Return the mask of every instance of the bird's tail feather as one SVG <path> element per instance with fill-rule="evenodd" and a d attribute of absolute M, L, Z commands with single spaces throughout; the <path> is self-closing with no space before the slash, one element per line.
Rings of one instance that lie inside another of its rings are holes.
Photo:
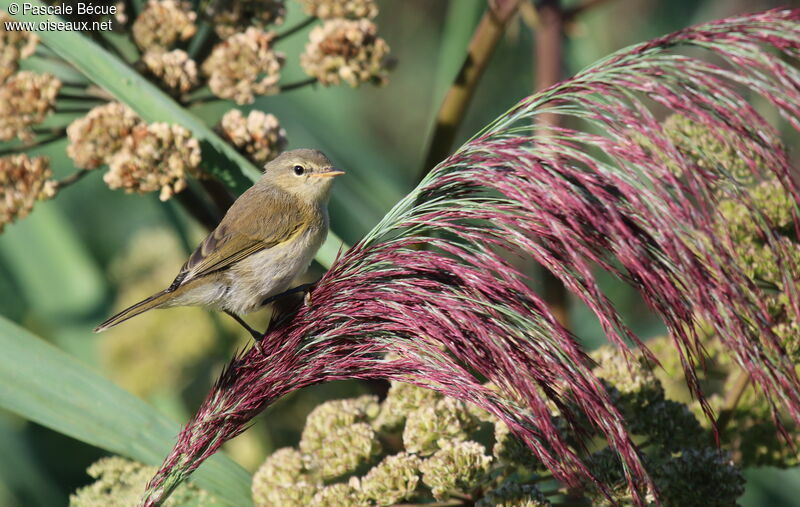
<path fill-rule="evenodd" d="M 125 309 L 106 320 L 94 329 L 95 334 L 103 331 L 151 309 L 158 307 L 167 300 L 167 296 L 170 294 L 170 290 L 163 290 Z"/>

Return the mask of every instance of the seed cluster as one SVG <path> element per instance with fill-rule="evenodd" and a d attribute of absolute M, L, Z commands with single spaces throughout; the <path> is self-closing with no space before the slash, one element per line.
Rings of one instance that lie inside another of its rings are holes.
<path fill-rule="evenodd" d="M 18 70 L 18 61 L 33 54 L 39 41 L 38 36 L 30 32 L 18 30 L 6 30 L 5 23 L 14 19 L 5 12 L 0 10 L 0 84 Z"/>
<path fill-rule="evenodd" d="M 122 149 L 111 158 L 108 171 L 103 178 L 111 189 L 121 188 L 128 192 L 149 192 L 158 190 L 160 200 L 165 201 L 185 188 L 187 184 L 187 175 L 198 175 L 198 168 L 200 161 L 200 149 L 198 141 L 191 137 L 191 133 L 183 127 L 164 123 L 155 123 L 148 125 L 139 125 L 134 128 L 130 135 L 125 138 Z"/>
<path fill-rule="evenodd" d="M 219 37 L 224 39 L 252 27 L 264 30 L 271 25 L 279 25 L 283 24 L 286 14 L 285 0 L 234 0 L 230 1 L 218 0 L 210 9 L 212 22 L 214 29 Z"/>
<path fill-rule="evenodd" d="M 275 116 L 256 110 L 251 111 L 246 117 L 237 108 L 227 112 L 222 118 L 219 125 L 219 129 L 223 137 L 229 141 L 243 154 L 249 159 L 258 165 L 262 165 L 278 156 L 285 149 L 287 142 L 286 133 Z"/>
<path fill-rule="evenodd" d="M 31 127 L 42 122 L 55 108 L 56 98 L 61 87 L 61 81 L 49 74 L 40 74 L 28 71 L 20 71 L 7 78 L 0 86 L 0 140 L 7 141 L 16 138 L 26 141 L 32 140 L 34 136 Z"/>
<path fill-rule="evenodd" d="M 281 69 L 285 61 L 283 53 L 273 51 L 272 44 L 276 34 L 255 28 L 249 28 L 244 32 L 233 35 L 216 46 L 207 60 L 203 63 L 202 70 L 207 77 L 209 87 L 216 96 L 233 100 L 238 104 L 252 103 L 257 95 L 277 94 L 279 90 L 278 84 Z"/>
<path fill-rule="evenodd" d="M 28 215 L 37 200 L 49 198 L 55 194 L 55 188 L 48 160 L 44 157 L 36 157 L 30 158 L 25 153 L 0 157 L 0 233 L 5 225 Z"/>
<path fill-rule="evenodd" d="M 147 52 L 142 56 L 142 60 L 149 74 L 158 79 L 172 95 L 181 95 L 195 88 L 199 82 L 197 64 L 185 51 L 177 49 L 172 51 L 152 50 Z"/>
<path fill-rule="evenodd" d="M 310 34 L 310 39 L 301 58 L 301 65 L 307 74 L 318 79 L 324 86 L 337 85 L 344 81 L 353 87 L 366 82 L 381 85 L 387 83 L 389 46 L 383 39 L 377 36 L 377 26 L 372 22 L 364 18 L 356 20 L 340 19 L 332 19 L 313 29 Z"/>

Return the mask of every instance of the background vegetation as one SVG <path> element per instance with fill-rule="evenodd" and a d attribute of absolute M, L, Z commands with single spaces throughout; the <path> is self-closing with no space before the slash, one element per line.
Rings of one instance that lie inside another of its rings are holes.
<path fill-rule="evenodd" d="M 102 335 L 93 335 L 90 330 L 105 317 L 168 283 L 187 254 L 204 234 L 204 228 L 175 200 L 160 202 L 156 194 L 130 195 L 107 189 L 98 171 L 63 191 L 56 200 L 39 203 L 29 217 L 6 227 L 0 238 L 0 314 L 67 353 L 58 357 L 43 349 L 41 364 L 20 364 L 18 371 L 0 370 L 0 392 L 8 404 L 18 386 L 36 376 L 42 391 L 57 397 L 81 396 L 123 406 L 128 395 L 121 391 L 92 391 L 90 378 L 76 394 L 47 370 L 55 357 L 68 369 L 74 360 L 142 399 L 167 417 L 163 420 L 136 419 L 136 411 L 108 415 L 127 419 L 133 429 L 138 424 L 161 425 L 166 453 L 178 426 L 195 410 L 222 367 L 250 338 L 224 317 L 193 308 L 151 313 Z M 412 189 L 424 169 L 436 112 L 457 72 L 472 33 L 487 5 L 483 0 L 383 0 L 376 21 L 397 62 L 386 87 L 304 87 L 274 96 L 258 97 L 241 111 L 258 110 L 276 115 L 287 132 L 288 148 L 315 147 L 324 151 L 349 174 L 338 182 L 331 208 L 331 229 L 348 245 L 356 241 L 376 223 L 396 201 Z M 119 442 L 105 445 L 97 429 L 81 429 L 96 436 L 95 447 L 0 409 L 0 505 L 63 505 L 73 490 L 92 481 L 85 469 Z M 707 20 L 777 6 L 788 2 L 717 0 L 607 0 L 589 8 L 568 23 L 561 60 L 566 76 L 621 47 Z M 534 50 L 537 26 L 528 9 L 509 22 L 454 139 L 458 144 L 533 90 L 547 77 Z M 275 448 L 296 445 L 307 414 L 322 401 L 382 390 L 382 386 L 346 381 L 309 388 L 281 400 L 258 419 L 255 427 L 225 446 L 228 456 L 253 472 Z M 743 505 L 793 505 L 800 492 L 800 475 L 796 470 L 750 469 Z M 604 288 L 640 337 L 657 337 L 665 331 L 632 291 L 608 278 Z M 568 322 L 589 349 L 603 344 L 603 334 L 586 308 L 570 300 Z M 280 43 L 288 57 L 281 82 L 292 83 L 306 79 L 297 58 L 306 42 L 306 30 Z M 48 156 L 57 179 L 77 171 L 65 152 L 66 139 L 36 150 Z M 190 111 L 211 126 L 234 105 L 229 101 L 209 100 L 191 105 Z M 12 340 L 23 331 L 3 323 L 3 353 L 13 354 Z M 74 417 L 77 435 L 81 415 L 54 410 L 53 414 L 42 414 L 40 422 Z M 285 27 L 296 25 L 305 15 L 290 1 Z M 79 113 L 57 112 L 50 121 L 79 117 Z M 308 278 L 317 278 L 324 268 L 315 264 Z M 565 0 L 566 8 L 582 4 Z M 154 465 L 164 454 L 150 458 Z"/>

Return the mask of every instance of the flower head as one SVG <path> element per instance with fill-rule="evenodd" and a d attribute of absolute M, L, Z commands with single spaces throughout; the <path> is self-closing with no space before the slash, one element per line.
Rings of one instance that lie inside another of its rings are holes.
<path fill-rule="evenodd" d="M 13 21 L 13 18 L 4 11 L 0 11 L 0 84 L 18 69 L 18 61 L 23 58 L 27 58 L 33 54 L 39 40 L 37 35 L 27 31 L 19 30 L 6 30 L 6 22 Z"/>
<path fill-rule="evenodd" d="M 423 474 L 423 482 L 430 487 L 434 495 L 438 499 L 448 498 L 450 492 L 457 491 L 464 493 L 468 493 L 482 482 L 488 473 L 492 458 L 485 455 L 485 448 L 476 442 L 467 441 L 463 442 L 448 443 L 421 464 L 420 469 Z"/>
<path fill-rule="evenodd" d="M 311 507 L 369 507 L 371 504 L 364 499 L 359 488 L 359 482 L 357 478 L 353 477 L 349 482 L 332 484 L 324 487 L 315 494 L 308 505 Z"/>
<path fill-rule="evenodd" d="M 543 494 L 542 492 L 532 485 L 524 485 L 510 481 L 506 481 L 498 487 L 490 491 L 476 503 L 476 507 L 548 507 L 552 504 Z"/>
<path fill-rule="evenodd" d="M 420 484 L 420 467 L 422 460 L 416 455 L 403 452 L 395 455 L 388 456 L 366 474 L 361 481 L 361 490 L 366 498 L 378 505 L 393 505 L 405 500 L 411 500 L 415 495 Z"/>
<path fill-rule="evenodd" d="M 92 464 L 87 470 L 88 475 L 96 481 L 79 489 L 70 496 L 69 505 L 73 507 L 127 507 L 136 504 L 141 491 L 150 475 L 154 472 L 154 467 L 149 466 L 120 457 L 113 456 L 103 458 Z M 189 504 L 201 507 L 217 504 L 216 499 L 204 490 L 198 488 L 191 483 L 187 483 L 176 491 L 175 495 L 164 504 L 167 507 L 176 507 Z"/>
<path fill-rule="evenodd" d="M 67 154 L 76 166 L 87 169 L 93 169 L 108 162 L 122 147 L 126 137 L 130 135 L 134 128 L 143 123 L 137 114 L 126 105 L 118 102 L 111 102 L 102 106 L 95 107 L 85 116 L 75 120 L 67 127 L 67 136 L 69 140 L 67 147 Z"/>
<path fill-rule="evenodd" d="M 237 33 L 215 46 L 211 54 L 202 66 L 202 70 L 209 78 L 209 87 L 214 94 L 221 98 L 231 99 L 240 104 L 252 103 L 256 95 L 265 95 L 277 93 L 279 89 L 278 82 L 285 58 L 283 54 L 272 49 L 272 42 L 276 35 L 271 32 L 267 32 L 251 27 L 243 33 Z"/>
<path fill-rule="evenodd" d="M 211 7 L 211 17 L 214 29 L 219 37 L 223 39 L 244 31 L 251 26 L 263 30 L 272 25 L 279 25 L 283 23 L 286 13 L 285 0 L 232 0 L 228 1 L 218 1 Z"/>
<path fill-rule="evenodd" d="M 166 52 L 160 49 L 147 51 L 141 58 L 148 72 L 156 78 L 173 94 L 184 94 L 198 85 L 197 65 L 184 50 L 174 50 Z"/>
<path fill-rule="evenodd" d="M 342 18 L 353 19 L 359 19 L 364 18 L 373 19 L 378 13 L 378 8 L 374 0 L 300 0 L 303 6 L 304 12 L 309 15 L 322 19 Z"/>
<path fill-rule="evenodd" d="M 249 159 L 259 165 L 263 165 L 278 156 L 285 148 L 287 143 L 286 132 L 281 126 L 277 118 L 271 114 L 267 114 L 257 110 L 252 110 L 245 118 L 238 109 L 232 109 L 225 114 L 220 121 L 219 128 L 223 136 L 228 140 L 242 153 Z"/>
<path fill-rule="evenodd" d="M 140 48 L 145 51 L 159 48 L 163 50 L 171 48 L 177 42 L 187 40 L 196 33 L 196 14 L 191 9 L 191 3 L 174 0 L 150 0 L 134 22 L 132 28 L 133 39 Z"/>
<path fill-rule="evenodd" d="M 47 181 L 52 175 L 47 158 L 41 157 L 29 158 L 25 153 L 16 155 L 11 155 L 0 157 L 0 233 L 5 225 L 28 215 L 37 200 L 52 197 L 56 191 L 52 181 Z"/>
<path fill-rule="evenodd" d="M 331 479 L 353 473 L 361 467 L 374 461 L 382 448 L 375 432 L 367 421 L 375 417 L 379 409 L 376 397 L 364 396 L 353 400 L 338 400 L 325 403 L 316 408 L 308 417 L 302 435 L 299 446 L 307 462 L 307 468 L 324 479 Z"/>
<path fill-rule="evenodd" d="M 343 81 L 355 87 L 364 82 L 382 85 L 386 83 L 388 74 L 387 59 L 390 47 L 383 39 L 377 36 L 377 27 L 371 21 L 364 19 L 355 20 L 333 19 L 313 29 L 310 34 L 310 40 L 301 56 L 301 65 L 307 74 L 318 79 L 324 85 L 337 85 Z"/>
<path fill-rule="evenodd" d="M 299 452 L 290 448 L 282 448 L 271 454 L 254 475 L 252 483 L 252 490 L 254 502 L 257 506 L 283 505 L 300 507 L 308 504 L 321 485 L 306 475 L 303 465 L 303 459 Z"/>
<path fill-rule="evenodd" d="M 448 442 L 466 440 L 477 427 L 479 422 L 470 411 L 464 402 L 450 398 L 444 398 L 433 403 L 427 404 L 417 408 L 408 414 L 403 434 L 403 442 L 406 449 L 410 452 L 429 456 Z"/>
<path fill-rule="evenodd" d="M 191 137 L 191 133 L 181 126 L 162 123 L 155 123 L 148 125 L 139 125 L 134 128 L 130 136 L 126 137 L 122 149 L 112 157 L 109 163 L 110 168 L 103 178 L 111 189 L 123 188 L 127 192 L 148 192 L 160 190 L 159 197 L 162 201 L 168 200 L 171 196 L 183 190 L 187 186 L 186 176 L 197 175 L 200 161 L 200 149 L 198 141 Z"/>
<path fill-rule="evenodd" d="M 55 108 L 56 98 L 61 87 L 61 81 L 49 74 L 40 74 L 28 71 L 20 71 L 5 80 L 0 86 L 0 140 L 7 141 L 16 138 L 28 141 L 34 138 L 30 127 L 43 121 Z"/>
<path fill-rule="evenodd" d="M 378 429 L 390 431 L 401 429 L 409 414 L 414 410 L 432 405 L 442 398 L 441 394 L 431 389 L 422 388 L 409 383 L 392 381 L 386 398 L 382 404 L 380 413 L 373 423 Z"/>

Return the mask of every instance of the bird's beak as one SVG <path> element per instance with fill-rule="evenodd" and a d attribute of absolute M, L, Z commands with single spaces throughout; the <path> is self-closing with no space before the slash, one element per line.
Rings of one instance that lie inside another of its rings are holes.
<path fill-rule="evenodd" d="M 330 168 L 326 168 L 320 172 L 316 173 L 313 173 L 309 176 L 316 177 L 333 177 L 345 174 L 345 172 L 337 169 L 333 167 L 328 167 Z"/>

